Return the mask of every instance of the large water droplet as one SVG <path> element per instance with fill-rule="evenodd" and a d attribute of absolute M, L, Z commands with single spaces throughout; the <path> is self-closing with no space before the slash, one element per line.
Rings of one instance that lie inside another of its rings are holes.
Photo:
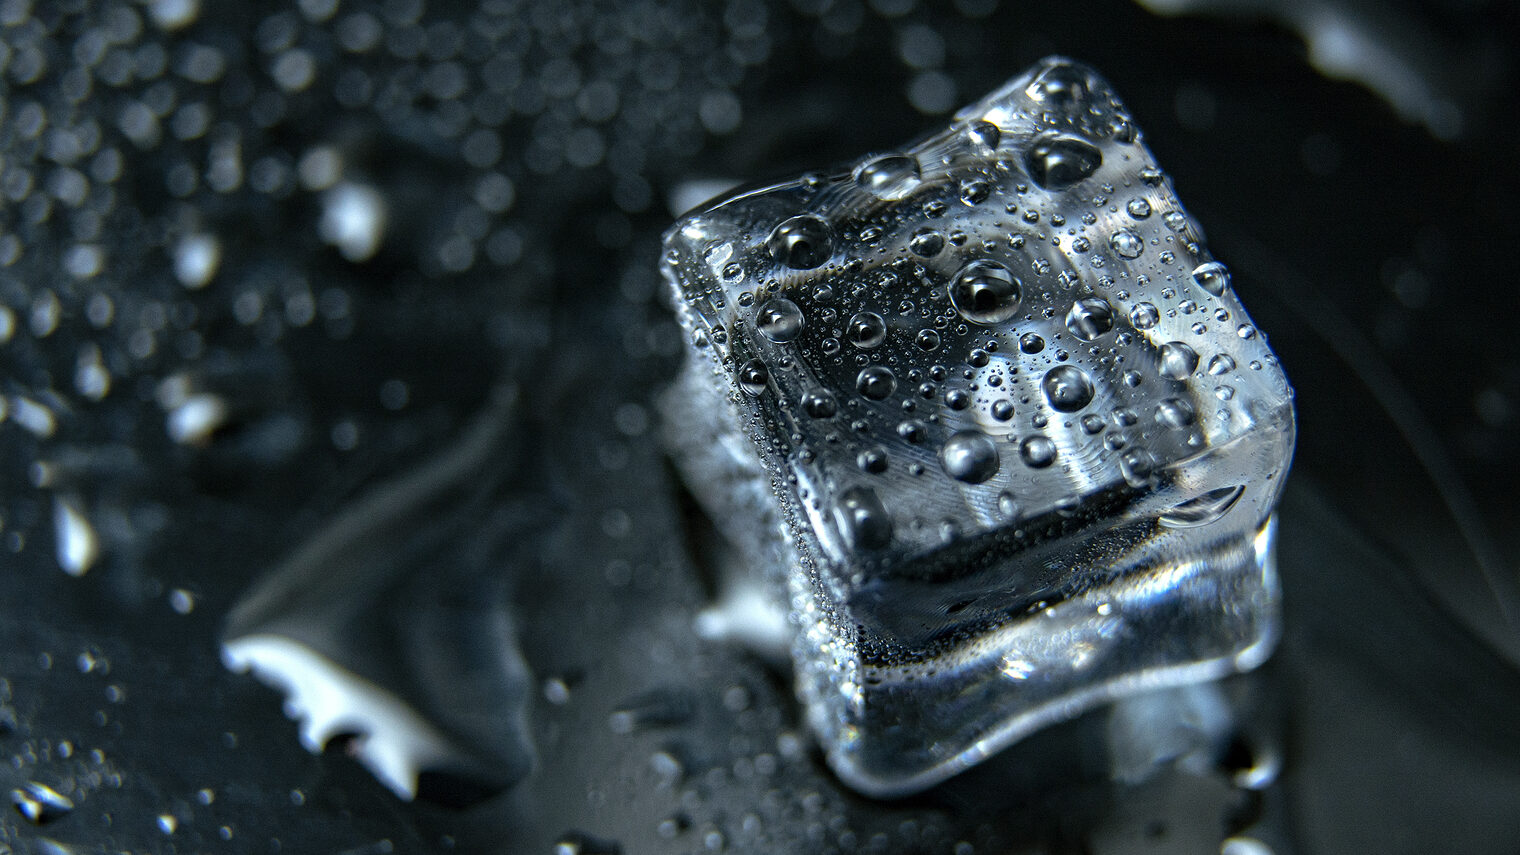
<path fill-rule="evenodd" d="M 1197 368 L 1199 357 L 1195 350 L 1185 343 L 1174 341 L 1161 345 L 1159 352 L 1159 371 L 1161 375 L 1176 380 L 1183 380 L 1190 376 Z"/>
<path fill-rule="evenodd" d="M 1111 246 L 1116 253 L 1122 257 L 1132 259 L 1142 254 L 1145 245 L 1143 240 L 1135 231 L 1128 229 L 1121 229 L 1113 234 L 1110 239 Z"/>
<path fill-rule="evenodd" d="M 892 520 L 875 492 L 868 487 L 854 486 L 843 490 L 834 502 L 833 511 L 835 522 L 848 547 L 858 550 L 868 550 L 881 549 L 890 543 L 892 535 Z"/>
<path fill-rule="evenodd" d="M 871 349 L 879 346 L 886 340 L 887 326 L 883 318 L 874 312 L 863 311 L 855 314 L 850 320 L 845 333 L 845 338 L 858 348 Z"/>
<path fill-rule="evenodd" d="M 1057 447 L 1051 439 L 1042 435 L 1034 435 L 1024 439 L 1020 445 L 1020 456 L 1024 463 L 1031 468 L 1045 468 L 1050 466 L 1054 461 L 1057 455 Z"/>
<path fill-rule="evenodd" d="M 879 198 L 885 200 L 898 200 L 908 196 L 921 185 L 922 181 L 919 163 L 915 157 L 903 155 L 886 155 L 866 162 L 856 169 L 854 179 L 859 186 Z"/>
<path fill-rule="evenodd" d="M 1111 330 L 1113 325 L 1113 313 L 1108 303 L 1100 298 L 1087 298 L 1075 302 L 1066 315 L 1065 324 L 1068 330 L 1079 339 L 1090 342 Z"/>
<path fill-rule="evenodd" d="M 966 139 L 979 154 L 990 154 L 1000 143 L 1002 134 L 1000 128 L 994 123 L 983 120 L 975 120 L 968 125 L 965 132 Z"/>
<path fill-rule="evenodd" d="M 1037 142 L 1029 151 L 1026 157 L 1026 170 L 1036 183 L 1049 190 L 1063 190 L 1092 175 L 1102 163 L 1102 153 L 1091 144 L 1079 139 L 1068 137 L 1046 137 Z"/>
<path fill-rule="evenodd" d="M 759 359 L 752 359 L 741 366 L 737 374 L 737 380 L 741 390 L 750 395 L 757 396 L 765 391 L 769 378 L 768 370 L 764 362 Z"/>
<path fill-rule="evenodd" d="M 1027 96 L 1048 109 L 1066 112 L 1074 111 L 1086 105 L 1090 98 L 1090 84 L 1086 72 L 1072 64 L 1062 63 L 1047 67 L 1025 90 Z"/>
<path fill-rule="evenodd" d="M 1072 365 L 1059 365 L 1047 372 L 1041 383 L 1042 389 L 1052 408 L 1061 412 L 1075 412 L 1090 404 L 1094 395 L 1094 387 L 1092 381 L 1084 371 Z"/>
<path fill-rule="evenodd" d="M 998 451 L 991 438 L 978 430 L 959 431 L 948 438 L 940 452 L 941 465 L 951 477 L 967 483 L 978 484 L 986 481 L 998 472 L 1000 461 Z"/>
<path fill-rule="evenodd" d="M 1159 519 L 1161 523 L 1170 527 L 1179 528 L 1202 526 L 1216 521 L 1232 508 L 1244 492 L 1243 484 L 1215 489 L 1193 499 L 1180 503 L 1169 510 Z"/>
<path fill-rule="evenodd" d="M 814 216 L 804 215 L 790 218 L 777 226 L 768 238 L 768 249 L 775 260 L 793 269 L 812 269 L 824 264 L 832 253 L 833 240 L 830 228 L 825 222 Z"/>
<path fill-rule="evenodd" d="M 801 402 L 804 410 L 810 417 L 818 419 L 832 418 L 837 412 L 837 401 L 831 393 L 825 390 L 814 390 L 804 394 Z"/>
<path fill-rule="evenodd" d="M 1006 267 L 994 261 L 978 260 L 965 265 L 952 279 L 947 286 L 951 302 L 962 317 L 977 324 L 990 325 L 1001 323 L 1013 316 L 1019 308 L 1021 297 L 1021 283 Z"/>
<path fill-rule="evenodd" d="M 891 370 L 883 366 L 868 366 L 860 371 L 857 377 L 857 389 L 865 397 L 872 400 L 883 400 L 892 394 L 896 386 L 896 378 Z"/>
<path fill-rule="evenodd" d="M 934 257 L 942 251 L 945 243 L 944 235 L 930 227 L 925 227 L 918 230 L 909 240 L 909 249 L 916 255 L 926 258 Z"/>
<path fill-rule="evenodd" d="M 756 325 L 760 332 L 772 342 L 785 343 L 796 339 L 803 329 L 805 324 L 803 315 L 799 307 L 792 301 L 784 297 L 776 297 L 767 301 L 758 311 L 756 317 Z"/>
<path fill-rule="evenodd" d="M 1197 284 L 1206 291 L 1216 296 L 1221 295 L 1230 286 L 1230 273 L 1224 264 L 1217 262 L 1207 262 L 1196 267 L 1192 273 L 1192 277 Z"/>

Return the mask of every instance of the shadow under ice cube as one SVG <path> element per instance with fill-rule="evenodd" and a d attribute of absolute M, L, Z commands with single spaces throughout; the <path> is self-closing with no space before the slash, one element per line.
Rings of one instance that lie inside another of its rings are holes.
<path fill-rule="evenodd" d="M 1053 57 L 957 115 L 951 127 L 899 151 L 866 158 L 850 168 L 735 194 L 678 222 L 667 234 L 664 266 L 692 345 L 685 375 L 666 398 L 668 428 L 684 477 L 738 552 L 790 599 L 798 693 L 835 771 L 852 787 L 875 796 L 903 795 L 937 783 L 1044 725 L 1131 692 L 1216 678 L 1264 661 L 1277 634 L 1279 597 L 1273 564 L 1274 506 L 1290 461 L 1294 432 L 1291 389 L 1262 335 L 1258 334 L 1124 109 L 1103 80 L 1081 65 Z"/>

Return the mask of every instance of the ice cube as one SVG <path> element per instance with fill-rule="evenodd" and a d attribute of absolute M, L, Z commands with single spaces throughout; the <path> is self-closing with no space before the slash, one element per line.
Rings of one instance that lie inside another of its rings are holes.
<path fill-rule="evenodd" d="M 790 600 L 798 695 L 835 771 L 866 795 L 899 796 L 933 785 L 1043 726 L 1102 702 L 1152 687 L 1193 683 L 1253 667 L 1269 654 L 1279 624 L 1273 513 L 1294 446 L 1292 392 L 1264 337 L 1257 332 L 1120 102 L 1103 79 L 1078 63 L 1050 57 L 958 115 L 950 127 L 911 146 L 788 182 L 735 193 L 676 224 L 666 235 L 664 268 L 691 344 L 686 374 L 667 398 L 667 431 L 685 478 L 723 531 Z"/>

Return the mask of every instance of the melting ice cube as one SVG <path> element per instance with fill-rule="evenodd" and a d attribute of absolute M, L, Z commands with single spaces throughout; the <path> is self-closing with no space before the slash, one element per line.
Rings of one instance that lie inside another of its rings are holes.
<path fill-rule="evenodd" d="M 895 797 L 938 783 L 1048 723 L 1142 689 L 1201 681 L 1255 666 L 1268 655 L 1279 625 L 1272 514 L 1292 453 L 1295 420 L 1287 381 L 1127 114 L 1106 83 L 1083 65 L 1052 57 L 960 113 L 950 127 L 902 150 L 863 159 L 846 169 L 737 193 L 680 221 L 667 233 L 664 266 L 691 343 L 687 372 L 667 398 L 668 430 L 685 477 L 726 534 L 791 603 L 797 687 L 812 725 L 841 779 L 866 794 Z"/>

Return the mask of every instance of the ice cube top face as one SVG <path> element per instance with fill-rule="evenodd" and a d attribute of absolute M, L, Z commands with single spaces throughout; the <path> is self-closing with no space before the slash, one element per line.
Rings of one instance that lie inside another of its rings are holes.
<path fill-rule="evenodd" d="M 929 786 L 1043 724 L 1131 690 L 1218 676 L 1264 659 L 1277 627 L 1271 512 L 1290 461 L 1294 427 L 1290 389 L 1277 361 L 1237 300 L 1227 267 L 1213 260 L 1121 103 L 1102 79 L 1084 66 L 1052 57 L 957 115 L 950 127 L 900 150 L 867 156 L 849 167 L 734 195 L 677 223 L 666 236 L 665 270 L 692 342 L 692 370 L 712 374 L 713 406 L 731 408 L 734 429 L 768 474 L 796 561 L 774 571 L 790 579 L 800 695 L 838 773 L 863 792 L 890 796 Z"/>

